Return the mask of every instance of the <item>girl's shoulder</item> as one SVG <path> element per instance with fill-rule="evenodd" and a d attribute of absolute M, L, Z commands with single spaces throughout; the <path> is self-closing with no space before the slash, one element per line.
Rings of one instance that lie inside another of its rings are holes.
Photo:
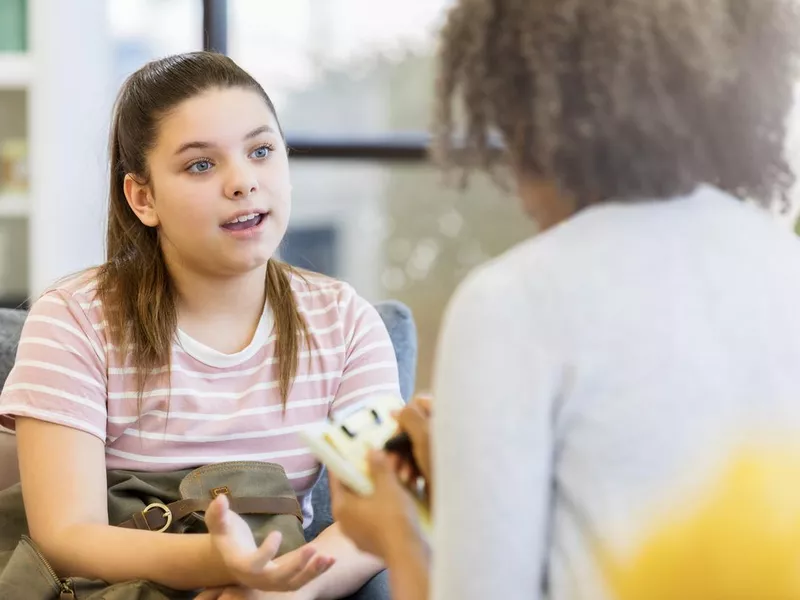
<path fill-rule="evenodd" d="M 90 321 L 101 323 L 104 319 L 103 307 L 98 293 L 97 278 L 97 268 L 93 268 L 63 277 L 44 290 L 32 303 L 32 310 L 49 305 L 60 305 L 67 308 L 71 312 L 79 312 Z"/>
<path fill-rule="evenodd" d="M 305 318 L 312 336 L 332 336 L 337 331 L 342 333 L 349 340 L 359 331 L 371 328 L 380 318 L 374 306 L 359 294 L 351 284 L 322 274 L 301 270 L 292 270 L 291 287 L 296 298 L 299 311 Z"/>
<path fill-rule="evenodd" d="M 334 303 L 338 305 L 343 305 L 357 300 L 357 294 L 355 290 L 350 284 L 326 275 L 300 269 L 292 269 L 291 276 L 291 287 L 301 310 L 306 309 L 314 309 Z"/>

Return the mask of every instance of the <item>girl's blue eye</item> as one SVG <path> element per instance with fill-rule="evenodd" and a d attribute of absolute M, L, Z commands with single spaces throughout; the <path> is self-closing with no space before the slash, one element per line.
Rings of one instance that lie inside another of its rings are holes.
<path fill-rule="evenodd" d="M 201 173 L 207 171 L 211 168 L 211 163 L 208 161 L 198 161 L 189 167 L 188 171 L 192 173 Z"/>
<path fill-rule="evenodd" d="M 265 158 L 269 155 L 270 149 L 266 146 L 261 146 L 252 152 L 251 155 L 252 158 L 261 159 Z"/>

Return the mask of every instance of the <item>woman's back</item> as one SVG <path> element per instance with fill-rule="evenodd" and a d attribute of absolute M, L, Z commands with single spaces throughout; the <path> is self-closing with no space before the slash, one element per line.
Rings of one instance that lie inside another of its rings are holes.
<path fill-rule="evenodd" d="M 474 275 L 460 290 L 450 311 L 443 336 L 436 396 L 448 418 L 438 426 L 435 438 L 441 453 L 437 465 L 442 547 L 437 547 L 437 583 L 457 574 L 456 564 L 483 563 L 471 585 L 503 597 L 536 597 L 543 578 L 552 599 L 599 598 L 603 578 L 597 557 L 616 562 L 635 558 L 645 540 L 682 515 L 692 516 L 714 492 L 714 485 L 751 444 L 790 438 L 800 432 L 796 369 L 800 359 L 800 244 L 764 211 L 742 203 L 711 187 L 701 187 L 685 199 L 594 207 L 518 247 Z M 458 540 L 453 528 L 471 515 L 478 528 Z M 479 499 L 477 505 L 459 506 L 463 497 Z M 468 410 L 447 410 L 449 403 L 468 405 Z M 483 553 L 485 547 L 504 548 L 504 552 Z M 508 595 L 496 588 L 508 581 Z"/>
<path fill-rule="evenodd" d="M 781 456 L 800 428 L 796 373 L 800 355 L 800 249 L 793 235 L 768 216 L 775 200 L 792 198 L 797 176 L 786 152 L 787 125 L 796 102 L 800 10 L 793 0 L 624 0 L 461 0 L 450 10 L 439 39 L 433 149 L 441 165 L 469 174 L 479 169 L 511 181 L 522 207 L 543 232 L 473 274 L 457 291 L 445 317 L 434 378 L 432 475 L 435 525 L 432 599 L 597 600 L 606 597 L 604 580 L 618 591 L 638 589 L 615 600 L 696 599 L 697 581 L 715 583 L 704 566 L 724 565 L 734 577 L 701 598 L 798 598 L 800 592 L 770 593 L 771 575 L 759 578 L 765 586 L 745 589 L 736 583 L 743 569 L 708 545 L 690 570 L 674 571 L 669 582 L 687 585 L 670 596 L 660 578 L 642 576 L 640 588 L 622 581 L 641 556 L 661 558 L 648 544 L 672 533 L 675 520 L 708 514 L 727 478 L 755 455 Z M 732 525 L 749 525 L 749 531 L 795 535 L 774 563 L 789 583 L 797 581 L 800 498 L 775 510 L 760 510 L 764 503 L 745 502 Z M 419 572 L 420 541 L 405 533 L 406 561 L 395 558 L 389 571 Z M 744 535 L 726 538 L 739 556 L 771 545 Z M 792 495 L 796 478 L 786 477 L 776 496 Z"/>

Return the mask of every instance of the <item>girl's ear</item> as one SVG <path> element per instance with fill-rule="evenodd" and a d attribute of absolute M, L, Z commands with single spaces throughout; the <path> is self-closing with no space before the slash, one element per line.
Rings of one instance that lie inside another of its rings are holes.
<path fill-rule="evenodd" d="M 124 180 L 124 192 L 129 206 L 143 224 L 149 227 L 157 227 L 159 223 L 158 215 L 155 209 L 155 202 L 149 186 L 140 182 L 131 174 L 126 174 Z"/>

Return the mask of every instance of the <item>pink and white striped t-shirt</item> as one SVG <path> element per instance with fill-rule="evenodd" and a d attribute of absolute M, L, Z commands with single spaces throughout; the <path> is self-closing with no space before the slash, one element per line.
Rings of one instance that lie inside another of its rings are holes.
<path fill-rule="evenodd" d="M 176 470 L 225 461 L 254 460 L 282 464 L 301 502 L 308 524 L 311 518 L 310 491 L 318 476 L 321 465 L 301 441 L 297 431 L 371 394 L 399 394 L 397 362 L 387 331 L 375 308 L 356 294 L 350 285 L 315 275 L 292 278 L 292 288 L 312 338 L 309 351 L 304 345 L 285 413 L 280 399 L 272 312 L 266 307 L 251 344 L 234 355 L 222 354 L 178 331 L 173 345 L 171 381 L 164 368 L 148 381 L 138 413 L 135 368 L 120 358 L 106 335 L 102 306 L 96 294 L 93 277 L 77 277 L 45 293 L 33 304 L 24 326 L 15 363 L 0 397 L 0 425 L 13 429 L 13 416 L 26 416 L 75 428 L 101 438 L 105 443 L 107 468 L 146 471 Z"/>

